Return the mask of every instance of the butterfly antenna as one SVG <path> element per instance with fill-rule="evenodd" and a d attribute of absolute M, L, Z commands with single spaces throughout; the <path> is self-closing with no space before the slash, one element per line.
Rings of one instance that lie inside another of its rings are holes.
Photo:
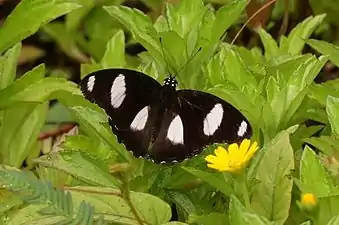
<path fill-rule="evenodd" d="M 200 47 L 191 57 L 188 61 L 187 59 L 187 62 L 177 71 L 173 77 L 175 77 L 189 64 L 194 58 L 202 49 L 202 47 Z"/>

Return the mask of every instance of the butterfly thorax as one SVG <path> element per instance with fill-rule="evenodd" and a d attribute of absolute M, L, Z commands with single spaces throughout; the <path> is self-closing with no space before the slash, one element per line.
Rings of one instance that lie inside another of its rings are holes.
<path fill-rule="evenodd" d="M 176 101 L 177 98 L 176 87 L 178 83 L 174 77 L 170 76 L 164 80 L 164 83 L 161 89 L 158 97 L 160 101 L 161 102 L 166 103 L 166 104 L 162 106 L 166 108 L 171 106 L 174 101 Z"/>

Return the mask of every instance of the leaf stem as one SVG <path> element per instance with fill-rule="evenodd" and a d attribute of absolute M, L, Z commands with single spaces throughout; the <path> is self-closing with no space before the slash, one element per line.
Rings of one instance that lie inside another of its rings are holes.
<path fill-rule="evenodd" d="M 130 208 L 131 209 L 131 213 L 134 215 L 136 220 L 139 225 L 144 225 L 143 221 L 139 215 L 131 200 L 130 192 L 128 187 L 128 183 L 124 178 L 123 180 L 123 185 L 122 183 L 121 189 L 122 195 L 126 202 Z"/>

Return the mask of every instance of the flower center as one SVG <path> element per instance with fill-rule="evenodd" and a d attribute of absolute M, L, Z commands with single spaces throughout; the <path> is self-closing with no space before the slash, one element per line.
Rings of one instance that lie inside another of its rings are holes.
<path fill-rule="evenodd" d="M 230 159 L 228 163 L 228 166 L 231 168 L 237 169 L 241 169 L 243 166 L 243 161 L 236 159 Z"/>

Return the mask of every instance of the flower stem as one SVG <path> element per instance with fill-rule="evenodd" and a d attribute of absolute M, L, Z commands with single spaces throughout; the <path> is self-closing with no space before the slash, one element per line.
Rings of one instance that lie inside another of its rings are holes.
<path fill-rule="evenodd" d="M 241 174 L 238 175 L 238 183 L 240 187 L 240 194 L 241 194 L 244 201 L 245 208 L 248 210 L 250 209 L 250 202 L 248 190 L 247 185 L 246 179 L 246 175 L 245 171 L 242 171 Z"/>

